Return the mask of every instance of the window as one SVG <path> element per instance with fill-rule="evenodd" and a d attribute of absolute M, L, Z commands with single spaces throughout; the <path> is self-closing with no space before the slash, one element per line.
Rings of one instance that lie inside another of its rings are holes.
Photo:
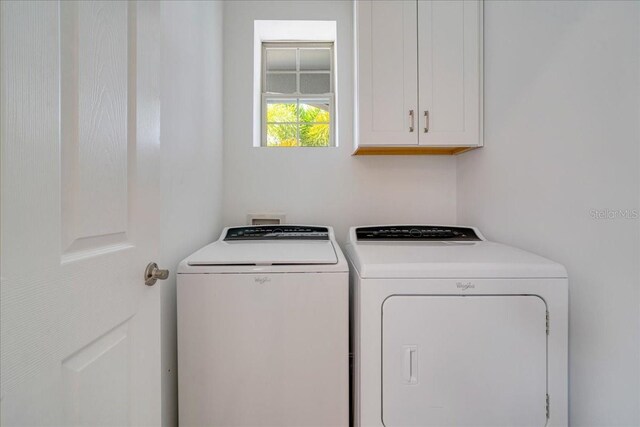
<path fill-rule="evenodd" d="M 334 100 L 333 43 L 303 42 L 290 43 L 278 42 L 264 42 L 262 48 L 262 146 L 273 147 L 321 147 L 334 146 Z"/>

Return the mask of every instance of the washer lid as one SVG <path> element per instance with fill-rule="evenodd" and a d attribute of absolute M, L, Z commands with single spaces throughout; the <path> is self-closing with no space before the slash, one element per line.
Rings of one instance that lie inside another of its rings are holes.
<path fill-rule="evenodd" d="M 333 228 L 305 225 L 256 226 L 226 227 L 218 240 L 204 247 L 182 261 L 178 267 L 178 274 L 208 274 L 251 273 L 255 274 L 274 273 L 348 273 L 347 261 L 335 239 Z"/>
<path fill-rule="evenodd" d="M 219 240 L 203 248 L 196 252 L 186 260 L 189 266 L 213 266 L 296 265 L 338 264 L 338 260 L 332 242 L 328 240 L 318 240 L 298 241 L 294 240 L 270 241 L 253 240 L 249 241 L 229 241 Z"/>

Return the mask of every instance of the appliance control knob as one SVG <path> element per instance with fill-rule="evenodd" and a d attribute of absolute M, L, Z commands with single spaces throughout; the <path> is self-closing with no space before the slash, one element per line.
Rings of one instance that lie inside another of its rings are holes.
<path fill-rule="evenodd" d="M 422 231 L 414 228 L 415 229 L 411 229 L 410 232 L 411 237 L 422 237 Z"/>

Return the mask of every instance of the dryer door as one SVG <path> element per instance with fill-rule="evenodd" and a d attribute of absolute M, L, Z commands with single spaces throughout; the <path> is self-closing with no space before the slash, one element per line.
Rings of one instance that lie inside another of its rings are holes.
<path fill-rule="evenodd" d="M 514 295 L 496 296 L 471 295 L 465 296 L 427 295 L 399 296 L 387 298 L 382 306 L 382 378 L 383 422 L 385 426 L 544 426 L 546 422 L 547 364 L 546 303 L 539 297 Z"/>

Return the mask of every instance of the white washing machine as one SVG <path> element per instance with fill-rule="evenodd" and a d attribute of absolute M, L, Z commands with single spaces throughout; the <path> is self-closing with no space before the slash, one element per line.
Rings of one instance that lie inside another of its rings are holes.
<path fill-rule="evenodd" d="M 454 226 L 396 225 L 351 228 L 345 251 L 351 267 L 352 299 L 352 350 L 354 354 L 354 417 L 356 426 L 567 426 L 567 315 L 568 281 L 565 268 L 557 263 L 519 249 L 487 241 L 476 228 Z"/>
<path fill-rule="evenodd" d="M 330 227 L 284 225 L 225 228 L 219 240 L 194 253 L 179 264 L 177 283 L 178 331 L 179 420 L 182 426 L 347 426 L 349 421 L 348 284 L 348 266 Z"/>

